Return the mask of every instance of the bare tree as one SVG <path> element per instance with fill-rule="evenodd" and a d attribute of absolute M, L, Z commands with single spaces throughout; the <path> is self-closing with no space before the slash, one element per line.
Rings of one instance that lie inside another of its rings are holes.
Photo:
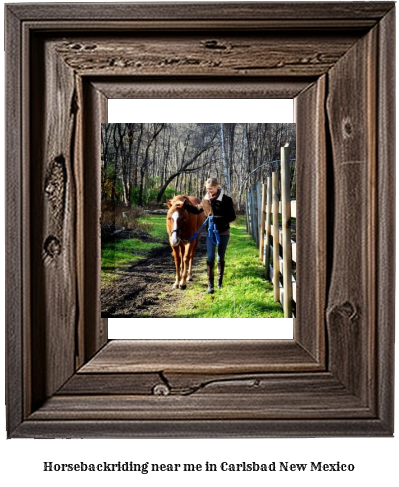
<path fill-rule="evenodd" d="M 230 186 L 230 177 L 226 160 L 226 153 L 225 148 L 223 123 L 220 124 L 221 138 L 222 157 L 223 171 L 224 181 L 226 190 L 229 195 L 231 193 Z"/>
<path fill-rule="evenodd" d="M 291 150 L 291 158 L 295 158 L 295 124 L 277 124 L 226 123 L 208 124 L 201 123 L 183 124 L 162 124 L 128 123 L 124 124 L 103 124 L 101 134 L 102 154 L 101 197 L 115 202 L 119 201 L 126 205 L 137 204 L 142 206 L 147 203 L 148 198 L 153 198 L 160 202 L 174 192 L 179 193 L 190 192 L 202 197 L 203 183 L 208 177 L 217 177 L 222 183 L 226 192 L 231 195 L 241 209 L 245 189 L 255 180 L 264 180 L 271 170 L 278 170 L 278 160 L 280 156 L 280 147 L 288 142 Z M 295 164 L 293 160 L 291 170 L 291 191 L 295 193 Z"/>
<path fill-rule="evenodd" d="M 242 149 L 242 153 L 240 169 L 239 180 L 238 202 L 237 206 L 238 210 L 241 210 L 241 205 L 242 195 L 244 187 L 245 181 L 244 176 L 246 164 L 247 140 L 247 123 L 244 123 L 243 126 Z"/>
<path fill-rule="evenodd" d="M 187 133 L 184 139 L 180 160 L 177 169 L 169 175 L 165 182 L 160 189 L 157 196 L 157 202 L 160 202 L 166 189 L 173 180 L 183 175 L 196 173 L 215 160 L 215 145 L 214 143 L 217 136 L 216 130 L 209 130 L 208 126 L 206 128 L 202 127 L 199 131 L 193 130 Z M 201 158 L 205 153 L 208 154 L 206 158 Z"/>
<path fill-rule="evenodd" d="M 115 130 L 115 126 L 112 124 L 105 124 L 105 123 L 101 125 L 101 138 L 102 160 L 101 185 L 101 198 L 104 198 L 105 186 L 107 175 L 108 166 L 110 159 L 110 155 L 109 151 L 112 134 L 113 130 Z"/>
<path fill-rule="evenodd" d="M 149 153 L 151 145 L 158 136 L 164 127 L 165 124 L 153 124 L 153 130 L 152 134 L 150 134 L 148 138 L 143 162 L 140 169 L 140 186 L 138 204 L 139 206 L 143 206 L 143 196 L 144 178 L 149 166 L 151 162 L 149 158 Z"/>

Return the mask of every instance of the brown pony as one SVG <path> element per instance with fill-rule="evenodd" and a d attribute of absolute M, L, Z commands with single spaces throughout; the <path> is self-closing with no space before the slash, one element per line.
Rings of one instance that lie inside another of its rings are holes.
<path fill-rule="evenodd" d="M 186 281 L 192 281 L 192 264 L 196 248 L 199 242 L 200 233 L 194 240 L 188 241 L 202 225 L 205 220 L 204 212 L 197 215 L 187 212 L 183 207 L 185 200 L 194 205 L 200 204 L 201 200 L 193 196 L 179 195 L 166 202 L 169 208 L 166 223 L 170 243 L 173 253 L 176 269 L 176 280 L 172 288 L 186 289 Z"/>

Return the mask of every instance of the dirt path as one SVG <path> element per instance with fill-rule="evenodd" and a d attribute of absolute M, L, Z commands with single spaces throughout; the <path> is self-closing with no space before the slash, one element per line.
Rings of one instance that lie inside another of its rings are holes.
<path fill-rule="evenodd" d="M 170 244 L 155 248 L 150 251 L 148 258 L 134 262 L 128 270 L 120 273 L 120 277 L 112 284 L 101 290 L 101 316 L 105 318 L 130 317 L 145 317 L 149 318 L 162 317 L 173 317 L 172 313 L 184 291 L 171 289 L 175 279 L 175 267 Z M 201 235 L 200 243 L 197 249 L 194 261 L 194 280 L 196 273 L 205 271 L 206 249 L 205 236 Z"/>

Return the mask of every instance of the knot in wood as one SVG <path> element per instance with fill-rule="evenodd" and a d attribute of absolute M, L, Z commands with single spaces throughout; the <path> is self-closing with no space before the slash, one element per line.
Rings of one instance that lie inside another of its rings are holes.
<path fill-rule="evenodd" d="M 170 394 L 170 390 L 168 386 L 165 384 L 158 384 L 154 386 L 152 391 L 153 393 L 153 395 L 164 396 L 168 395 Z"/>
<path fill-rule="evenodd" d="M 350 320 L 352 320 L 352 321 L 358 317 L 358 313 L 356 307 L 351 302 L 347 301 L 344 302 L 344 303 L 339 306 L 339 308 L 340 312 L 344 315 Z"/>
<path fill-rule="evenodd" d="M 84 50 L 89 51 L 87 50 L 91 51 L 96 49 L 97 47 L 97 45 L 95 44 L 88 44 L 84 46 Z"/>
<path fill-rule="evenodd" d="M 51 180 L 46 182 L 45 192 L 49 198 L 50 200 L 52 197 L 56 190 L 56 187 L 54 181 Z"/>
<path fill-rule="evenodd" d="M 352 136 L 353 132 L 353 126 L 350 120 L 349 119 L 345 119 L 343 122 L 342 126 L 343 128 L 343 136 L 346 138 L 348 138 Z"/>
<path fill-rule="evenodd" d="M 51 260 L 55 257 L 59 255 L 61 252 L 61 244 L 59 240 L 59 239 L 52 235 L 48 237 L 44 243 L 44 257 L 45 263 L 49 263 L 49 259 Z"/>
<path fill-rule="evenodd" d="M 66 174 L 65 159 L 63 155 L 59 155 L 54 159 L 49 167 L 47 176 L 45 182 L 45 193 L 53 207 L 58 210 L 61 206 L 64 198 L 64 194 L 66 181 Z"/>
<path fill-rule="evenodd" d="M 206 40 L 202 42 L 203 46 L 207 49 L 224 50 L 228 48 L 224 45 L 218 42 L 218 40 L 214 39 L 210 40 Z"/>
<path fill-rule="evenodd" d="M 341 317 L 353 324 L 357 323 L 360 315 L 360 311 L 354 304 L 349 301 L 346 301 L 340 304 L 333 305 L 327 313 L 329 317 L 328 321 L 334 322 L 334 320 L 340 321 Z"/>

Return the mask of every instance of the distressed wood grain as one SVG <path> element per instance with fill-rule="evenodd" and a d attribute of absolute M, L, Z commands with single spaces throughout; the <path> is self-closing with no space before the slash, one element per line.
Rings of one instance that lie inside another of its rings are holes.
<path fill-rule="evenodd" d="M 318 410 L 317 419 L 331 419 L 357 417 L 358 419 L 373 418 L 372 412 L 368 409 L 362 407 L 356 397 L 346 394 L 340 395 L 335 391 L 328 395 L 324 390 L 322 394 L 312 393 L 291 394 L 296 400 L 295 408 L 287 393 L 275 396 L 270 395 L 238 394 L 236 390 L 237 400 L 233 406 L 228 394 L 215 395 L 171 396 L 161 396 L 156 398 L 152 396 L 132 397 L 120 395 L 116 396 L 66 396 L 62 397 L 56 396 L 48 400 L 42 408 L 31 415 L 30 421 L 34 422 L 44 420 L 109 420 L 181 420 L 194 419 L 202 421 L 229 420 L 289 419 L 293 417 L 305 419 L 314 419 L 314 409 Z M 328 405 L 326 399 L 330 400 Z"/>
<path fill-rule="evenodd" d="M 76 236 L 75 220 L 76 214 L 76 188 L 74 174 L 75 168 L 74 147 L 76 140 L 77 113 L 79 106 L 73 72 L 59 58 L 54 51 L 49 51 L 44 63 L 42 55 L 42 45 L 40 40 L 32 46 L 37 59 L 36 69 L 32 72 L 31 97 L 32 115 L 33 121 L 31 127 L 31 157 L 36 169 L 31 171 L 31 213 L 33 217 L 31 250 L 32 254 L 32 331 L 32 375 L 33 393 L 32 404 L 38 404 L 53 393 L 74 372 L 75 338 L 78 310 L 76 298 L 76 254 L 75 250 Z M 57 83 L 53 83 L 45 88 L 42 79 L 57 79 Z"/>
<path fill-rule="evenodd" d="M 15 432 L 15 438 L 141 438 L 240 438 L 289 437 L 293 438 L 302 437 L 382 437 L 390 435 L 390 429 L 381 429 L 381 422 L 377 419 L 359 419 L 355 420 L 342 418 L 333 419 L 325 418 L 319 420 L 302 418 L 270 419 L 256 420 L 252 419 L 238 420 L 195 420 L 194 414 L 187 419 L 171 420 L 121 419 L 103 420 L 99 419 L 93 420 L 70 419 L 70 420 L 51 419 L 24 422 L 20 428 Z"/>
<path fill-rule="evenodd" d="M 76 374 L 57 392 L 57 396 L 70 395 L 118 395 L 131 396 L 154 395 L 175 395 L 186 396 L 194 394 L 229 394 L 233 395 L 243 392 L 247 394 L 260 395 L 270 394 L 276 396 L 280 394 L 284 394 L 289 390 L 299 394 L 305 390 L 309 392 L 316 391 L 320 393 L 324 391 L 327 395 L 336 394 L 346 394 L 344 385 L 330 373 L 324 372 L 316 375 L 308 372 L 282 373 L 265 373 L 213 374 L 165 371 L 157 373 L 153 372 L 141 373 L 121 373 L 117 372 L 99 373 L 90 373 L 80 372 Z"/>
<path fill-rule="evenodd" d="M 108 99 L 121 98 L 129 98 L 133 99 L 144 98 L 165 98 L 169 99 L 186 98 L 220 98 L 223 88 L 223 97 L 231 99 L 241 99 L 244 91 L 248 98 L 295 98 L 313 82 L 312 78 L 271 78 L 257 77 L 240 79 L 238 84 L 236 79 L 223 77 L 222 79 L 169 77 L 162 79 L 156 77 L 124 76 L 116 79 L 92 77 L 92 85 Z"/>
<path fill-rule="evenodd" d="M 297 273 L 298 277 L 296 285 L 297 303 L 302 303 L 295 308 L 297 313 L 294 323 L 294 337 L 318 360 L 324 364 L 325 358 L 325 315 L 327 288 L 327 254 L 328 250 L 327 223 L 327 149 L 325 131 L 325 102 L 327 94 L 326 80 L 325 76 L 321 76 L 317 81 L 301 93 L 295 100 L 296 125 L 297 129 L 297 185 L 300 189 L 297 193 Z"/>
<path fill-rule="evenodd" d="M 9 5 L 9 10 L 22 20 L 71 20 L 75 22 L 80 20 L 101 21 L 136 19 L 152 21 L 158 19 L 178 22 L 184 24 L 193 19 L 206 21 L 205 28 L 211 20 L 239 20 L 246 23 L 251 21 L 268 20 L 275 21 L 279 27 L 289 20 L 305 28 L 312 22 L 327 21 L 341 28 L 350 22 L 354 25 L 370 27 L 370 22 L 374 24 L 384 16 L 393 6 L 393 2 L 379 2 L 375 4 L 368 2 L 356 2 L 355 6 L 348 2 L 341 3 L 331 2 L 316 4 L 303 2 L 301 6 L 297 7 L 288 2 L 247 2 L 243 3 L 223 2 L 223 4 L 209 2 L 205 3 L 187 3 L 183 9 L 181 5 L 172 3 L 158 4 L 141 4 L 137 3 L 121 4 L 114 4 L 106 3 L 95 5 L 84 4 L 80 5 L 69 4 L 49 5 L 39 4 L 33 9 L 28 5 Z M 94 24 L 89 24 L 92 29 Z"/>
<path fill-rule="evenodd" d="M 5 150 L 7 155 L 13 153 L 13 160 L 14 164 L 6 166 L 5 178 L 6 182 L 5 207 L 7 227 L 5 245 L 5 273 L 7 284 L 5 288 L 6 296 L 6 311 L 5 309 L 7 358 L 6 365 L 7 376 L 6 385 L 6 393 L 9 406 L 7 410 L 7 421 L 9 428 L 14 429 L 20 424 L 24 416 L 25 405 L 24 388 L 29 385 L 29 365 L 20 361 L 24 351 L 24 325 L 27 319 L 26 309 L 30 305 L 27 299 L 26 274 L 29 270 L 27 255 L 29 255 L 29 240 L 24 243 L 24 238 L 29 230 L 29 224 L 26 212 L 28 201 L 24 197 L 25 193 L 26 177 L 24 173 L 27 168 L 23 166 L 23 147 L 21 143 L 22 133 L 16 129 L 10 133 L 6 140 Z M 11 11 L 5 10 L 6 22 L 5 48 L 8 54 L 5 64 L 5 70 L 9 75 L 6 80 L 6 90 L 8 95 L 5 101 L 5 118 L 10 127 L 22 127 L 22 107 L 23 101 L 19 95 L 21 89 L 22 65 L 11 61 L 19 55 L 22 48 L 22 38 L 19 28 L 19 20 Z"/>
<path fill-rule="evenodd" d="M 159 76 L 180 76 L 195 75 L 248 77 L 257 76 L 285 77 L 296 76 L 318 76 L 324 73 L 335 64 L 340 57 L 356 42 L 357 34 L 347 33 L 338 38 L 328 32 L 312 36 L 301 34 L 293 35 L 240 33 L 235 32 L 234 36 L 224 35 L 204 37 L 194 33 L 177 36 L 172 34 L 164 35 L 157 34 L 152 37 L 147 34 L 130 36 L 119 36 L 116 41 L 97 37 L 81 38 L 77 37 L 64 42 L 57 42 L 55 48 L 67 65 L 83 74 L 94 76 L 119 75 L 141 76 L 155 74 Z"/>
<path fill-rule="evenodd" d="M 108 342 L 107 320 L 101 318 L 100 288 L 101 250 L 101 230 L 100 226 L 101 208 L 100 194 L 101 168 L 101 123 L 107 122 L 107 105 L 108 101 L 101 91 L 95 89 L 91 83 L 86 83 L 83 90 L 84 104 L 83 128 L 85 142 L 83 150 L 83 157 L 84 165 L 82 183 L 86 196 L 80 200 L 84 206 L 82 213 L 83 217 L 80 238 L 84 259 L 82 304 L 84 308 L 83 318 L 80 330 L 80 335 L 84 343 L 84 350 L 80 364 L 84 363 Z M 90 241 L 93 245 L 87 245 Z M 92 272 L 95 268 L 98 272 Z"/>
<path fill-rule="evenodd" d="M 269 374 L 265 375 L 210 377 L 199 385 L 197 390 L 189 390 L 181 387 L 186 379 L 183 374 L 163 376 L 164 385 L 169 388 L 170 392 L 161 396 L 156 393 L 160 378 L 150 374 L 131 374 L 126 382 L 127 388 L 122 395 L 113 393 L 111 383 L 115 380 L 121 381 L 121 374 L 97 374 L 94 380 L 94 384 L 83 390 L 82 385 L 89 380 L 89 376 L 83 374 L 73 379 L 38 411 L 31 416 L 31 421 L 50 420 L 61 416 L 65 419 L 144 419 L 184 419 L 194 415 L 199 420 L 229 419 L 233 420 L 270 418 L 279 419 L 295 416 L 316 419 L 338 417 L 347 418 L 351 416 L 367 418 L 373 418 L 373 411 L 361 405 L 359 398 L 349 393 L 342 383 L 329 373 L 310 374 L 299 373 L 295 374 Z M 150 392 L 144 388 L 152 381 L 154 385 Z M 238 401 L 231 402 L 231 396 L 237 397 Z M 319 411 L 315 417 L 314 410 Z M 89 409 L 84 404 L 90 404 Z"/>
<path fill-rule="evenodd" d="M 121 374 L 117 373 L 105 374 L 89 374 L 77 373 L 56 393 L 62 395 L 98 395 L 102 394 L 109 395 L 117 395 L 123 390 L 125 395 L 149 395 L 154 394 L 154 388 L 165 383 L 161 375 L 153 373 L 151 374 Z"/>
<path fill-rule="evenodd" d="M 327 103 L 328 124 L 331 141 L 332 187 L 333 210 L 330 229 L 332 241 L 332 257 L 327 309 L 327 318 L 330 370 L 334 371 L 348 388 L 368 403 L 373 392 L 375 376 L 369 361 L 375 347 L 375 271 L 376 177 L 376 127 L 375 123 L 376 105 L 375 53 L 376 31 L 372 29 L 369 34 L 360 40 L 334 67 L 328 74 L 329 91 Z"/>
<path fill-rule="evenodd" d="M 395 331 L 394 327 L 395 319 L 395 288 L 391 285 L 395 280 L 395 273 L 394 256 L 396 251 L 395 234 L 395 196 L 395 178 L 396 168 L 387 161 L 395 161 L 395 143 L 396 129 L 394 92 L 392 88 L 395 84 L 395 42 L 394 38 L 396 30 L 395 17 L 395 10 L 391 10 L 381 21 L 379 25 L 379 43 L 378 72 L 377 83 L 379 88 L 377 102 L 378 118 L 379 122 L 377 130 L 377 166 L 376 170 L 378 218 L 376 224 L 376 233 L 377 237 L 376 246 L 377 255 L 376 262 L 376 282 L 379 283 L 377 290 L 376 319 L 378 327 L 376 331 L 377 336 L 376 357 L 385 356 L 386 360 L 381 363 L 377 371 L 377 378 L 378 400 L 376 405 L 379 415 L 384 422 L 392 427 L 394 420 L 393 398 L 394 394 L 394 375 L 389 364 L 394 364 Z"/>
<path fill-rule="evenodd" d="M 221 374 L 231 372 L 256 372 L 278 370 L 316 370 L 320 367 L 317 361 L 302 347 L 291 340 L 141 340 L 112 340 L 87 363 L 80 369 L 80 373 L 106 373 L 113 372 L 126 373 L 149 372 L 167 372 L 206 373 Z"/>

